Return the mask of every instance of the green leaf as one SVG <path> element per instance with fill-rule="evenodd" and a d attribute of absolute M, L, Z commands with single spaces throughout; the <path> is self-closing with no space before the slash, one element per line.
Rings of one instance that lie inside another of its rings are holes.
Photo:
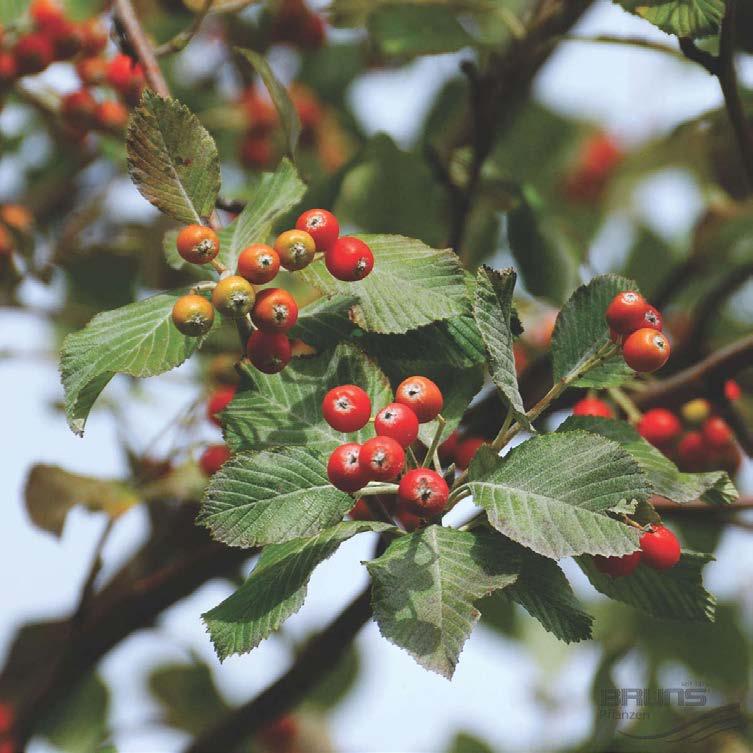
<path fill-rule="evenodd" d="M 683 37 L 695 38 L 713 35 L 718 32 L 725 12 L 726 0 L 614 0 L 627 10 L 647 20 L 667 33 Z"/>
<path fill-rule="evenodd" d="M 568 432 L 534 437 L 515 448 L 502 460 L 488 447 L 481 447 L 470 467 L 468 485 L 476 503 L 485 509 L 491 525 L 508 537 L 544 556 L 555 559 L 585 553 L 609 555 L 625 555 L 638 549 L 638 530 L 607 516 L 607 511 L 626 500 L 644 500 L 650 492 L 650 487 L 635 461 L 616 443 L 586 432 Z"/>
<path fill-rule="evenodd" d="M 552 338 L 553 369 L 555 382 L 576 371 L 601 348 L 609 342 L 609 331 L 605 316 L 606 309 L 616 294 L 625 290 L 638 290 L 634 282 L 619 276 L 610 274 L 596 277 L 587 284 L 578 288 L 562 308 L 556 322 Z M 619 353 L 598 367 L 593 369 L 572 384 L 576 386 L 599 388 L 619 385 L 634 375 Z"/>
<path fill-rule="evenodd" d="M 268 242 L 274 225 L 293 207 L 297 205 L 304 196 L 306 188 L 291 161 L 284 158 L 280 163 L 274 173 L 263 173 L 260 178 L 256 187 L 239 216 L 229 225 L 220 232 L 221 249 L 218 258 L 228 268 L 235 269 L 240 252 L 251 244 Z"/>
<path fill-rule="evenodd" d="M 356 643 L 351 643 L 337 662 L 333 667 L 329 667 L 316 686 L 307 692 L 305 702 L 306 707 L 310 707 L 321 713 L 331 710 L 347 697 L 359 677 L 361 670 L 361 659 Z"/>
<path fill-rule="evenodd" d="M 392 528 L 387 524 L 359 521 L 341 523 L 313 537 L 296 539 L 282 544 L 271 545 L 265 548 L 256 566 L 244 584 L 233 594 L 216 607 L 203 615 L 214 647 L 221 661 L 234 654 L 246 654 L 282 625 L 285 620 L 300 609 L 304 602 L 308 582 L 315 567 L 334 553 L 340 544 L 359 533 L 367 531 L 381 532 Z"/>
<path fill-rule="evenodd" d="M 97 750 L 107 735 L 107 722 L 110 700 L 110 693 L 108 688 L 99 676 L 93 674 L 88 677 L 72 692 L 65 695 L 59 703 L 55 704 L 48 713 L 40 715 L 38 732 L 59 750 L 65 753 L 89 753 L 93 750 Z"/>
<path fill-rule="evenodd" d="M 164 99 L 148 89 L 143 94 L 141 102 L 130 119 L 126 139 L 129 172 L 133 181 L 140 192 L 147 200 L 163 212 L 184 223 L 199 223 L 213 212 L 220 185 L 219 155 L 213 139 L 197 118 L 186 106 L 174 99 Z"/>
<path fill-rule="evenodd" d="M 158 295 L 97 315 L 81 330 L 67 336 L 62 344 L 60 369 L 65 395 L 65 407 L 69 425 L 75 433 L 82 435 L 88 414 L 94 402 L 115 373 L 123 373 L 136 377 L 154 376 L 180 365 L 200 346 L 204 338 L 193 338 L 182 335 L 174 326 L 171 315 L 176 299 L 188 291 L 182 290 Z M 216 317 L 215 328 L 220 323 Z"/>
<path fill-rule="evenodd" d="M 484 741 L 469 733 L 461 731 L 456 734 L 450 746 L 446 753 L 495 753 L 494 749 Z"/>
<path fill-rule="evenodd" d="M 414 239 L 391 235 L 363 235 L 359 237 L 370 246 L 375 258 L 375 268 L 365 279 L 352 283 L 338 281 L 330 275 L 322 261 L 317 261 L 299 273 L 303 279 L 324 293 L 330 295 L 338 293 L 357 296 L 359 303 L 353 309 L 353 322 L 366 331 L 384 334 L 401 334 L 436 321 L 445 320 L 467 313 L 468 305 L 462 268 L 456 255 L 450 249 L 440 250 L 433 249 Z"/>
<path fill-rule="evenodd" d="M 476 292 L 473 307 L 475 321 L 485 343 L 489 358 L 489 366 L 492 380 L 498 389 L 505 403 L 513 412 L 514 418 L 525 427 L 530 429 L 531 425 L 525 414 L 525 409 L 518 387 L 513 350 L 513 337 L 510 325 L 514 289 L 517 276 L 513 269 L 507 269 L 500 272 L 484 266 L 478 270 Z"/>
<path fill-rule="evenodd" d="M 558 432 L 565 432 L 575 430 L 585 430 L 620 443 L 635 460 L 652 487 L 653 493 L 681 504 L 693 501 L 700 498 L 712 504 L 729 504 L 735 501 L 739 496 L 728 475 L 722 471 L 693 474 L 681 472 L 666 456 L 640 436 L 634 428 L 625 422 L 590 416 L 571 416 L 558 428 Z"/>
<path fill-rule="evenodd" d="M 232 546 L 251 547 L 283 542 L 291 539 L 313 535 L 337 523 L 353 505 L 353 497 L 334 488 L 328 480 L 324 455 L 304 447 L 289 447 L 277 450 L 237 454 L 213 476 L 197 520 L 211 531 L 214 538 Z"/>
<path fill-rule="evenodd" d="M 439 4 L 427 5 L 400 5 L 377 8 L 368 18 L 368 29 L 371 37 L 379 51 L 386 56 L 406 56 L 455 52 L 476 42 L 460 24 L 450 9 Z"/>
<path fill-rule="evenodd" d="M 0 5 L 0 24 L 8 25 L 20 20 L 30 4 L 30 0 L 4 0 Z"/>
<path fill-rule="evenodd" d="M 392 394 L 386 377 L 368 357 L 352 345 L 343 343 L 333 352 L 326 352 L 312 358 L 296 359 L 281 373 L 274 375 L 265 375 L 250 366 L 244 366 L 244 372 L 248 378 L 222 416 L 226 439 L 233 450 L 258 449 L 280 446 L 304 445 L 313 451 L 324 453 L 347 441 L 360 442 L 373 435 L 373 426 L 369 424 L 359 432 L 346 435 L 331 428 L 322 418 L 321 403 L 326 392 L 333 387 L 344 384 L 356 384 L 368 393 L 374 406 L 384 406 L 391 401 Z"/>
<path fill-rule="evenodd" d="M 590 557 L 578 557 L 577 562 L 596 589 L 610 598 L 626 603 L 655 617 L 667 619 L 714 622 L 715 598 L 704 589 L 702 579 L 702 567 L 714 558 L 710 555 L 684 550 L 679 563 L 669 570 L 659 571 L 642 564 L 629 576 L 614 578 L 599 571 Z"/>
<path fill-rule="evenodd" d="M 553 633 L 557 638 L 567 643 L 591 639 L 593 617 L 585 611 L 575 596 L 566 577 L 555 561 L 521 548 L 521 568 L 517 581 L 503 593 L 519 604 L 549 632 Z"/>
<path fill-rule="evenodd" d="M 349 338 L 356 326 L 351 322 L 349 315 L 350 310 L 359 301 L 355 296 L 343 295 L 323 296 L 300 309 L 299 316 L 297 323 L 290 333 L 291 337 L 300 339 L 318 350 L 334 346 L 341 341 Z"/>
<path fill-rule="evenodd" d="M 285 137 L 286 153 L 293 158 L 298 140 L 301 132 L 301 123 L 296 109 L 291 100 L 285 87 L 279 82 L 264 56 L 254 51 L 242 48 L 234 48 L 247 61 L 261 78 L 278 113 Z"/>
<path fill-rule="evenodd" d="M 125 512 L 140 501 L 140 496 L 122 482 L 95 478 L 71 473 L 57 466 L 38 464 L 31 467 L 24 491 L 26 508 L 30 518 L 35 526 L 61 537 L 68 513 L 77 504 L 94 511 L 103 511 L 114 518 Z"/>
<path fill-rule="evenodd" d="M 557 304 L 561 304 L 578 282 L 578 263 L 556 238 L 552 237 L 546 232 L 546 228 L 528 201 L 521 195 L 519 205 L 507 215 L 507 230 L 510 249 L 520 269 L 526 288 L 532 295 L 545 298 Z"/>
<path fill-rule="evenodd" d="M 409 652 L 420 665 L 450 679 L 453 674 L 463 647 L 480 615 L 475 602 L 493 591 L 511 585 L 517 577 L 518 567 L 517 559 L 502 538 L 481 529 L 465 532 L 432 524 L 423 530 L 395 539 L 381 557 L 367 564 L 373 583 L 372 600 L 375 618 L 384 637 Z"/>
<path fill-rule="evenodd" d="M 171 727 L 185 731 L 192 735 L 198 734 L 228 712 L 230 708 L 220 694 L 216 686 L 209 667 L 203 664 L 172 664 L 159 667 L 152 672 L 149 678 L 149 689 L 162 708 L 165 723 Z"/>

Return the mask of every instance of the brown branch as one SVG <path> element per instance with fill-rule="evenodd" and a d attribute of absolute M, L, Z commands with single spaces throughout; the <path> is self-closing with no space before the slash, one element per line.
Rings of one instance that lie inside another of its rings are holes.
<path fill-rule="evenodd" d="M 230 753 L 270 722 L 298 704 L 329 670 L 334 668 L 357 634 L 371 616 L 371 589 L 370 585 L 347 606 L 332 623 L 310 641 L 287 672 L 259 695 L 247 703 L 233 710 L 215 725 L 202 733 L 187 749 L 187 753 Z"/>
<path fill-rule="evenodd" d="M 132 4 L 131 0 L 113 0 L 113 9 L 119 21 L 143 68 L 147 85 L 155 92 L 163 97 L 169 97 L 169 89 L 158 63 L 154 50 L 143 29 Z"/>
<path fill-rule="evenodd" d="M 660 513 L 682 513 L 686 512 L 695 513 L 707 513 L 713 515 L 724 514 L 722 515 L 732 514 L 741 511 L 753 509 L 753 497 L 742 497 L 734 503 L 727 505 L 711 505 L 700 500 L 690 502 L 681 504 L 662 498 L 654 498 L 650 500 L 652 506 Z"/>
<path fill-rule="evenodd" d="M 684 56 L 689 60 L 697 63 L 707 70 L 710 75 L 719 76 L 720 70 L 720 63 L 719 58 L 708 52 L 697 47 L 692 38 L 688 37 L 681 37 L 679 40 L 679 46 Z"/>

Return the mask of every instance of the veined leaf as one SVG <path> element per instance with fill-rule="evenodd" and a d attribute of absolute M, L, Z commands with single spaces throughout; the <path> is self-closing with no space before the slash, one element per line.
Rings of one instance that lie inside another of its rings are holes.
<path fill-rule="evenodd" d="M 341 341 L 349 338 L 355 327 L 350 318 L 349 313 L 352 307 L 358 300 L 355 296 L 339 295 L 323 296 L 300 309 L 298 321 L 290 334 L 292 338 L 299 338 L 309 345 L 319 350 L 334 346 Z"/>
<path fill-rule="evenodd" d="M 606 309 L 616 294 L 625 290 L 637 290 L 635 282 L 616 275 L 610 274 L 596 277 L 587 284 L 578 288 L 562 308 L 556 322 L 552 338 L 552 349 L 554 380 L 556 382 L 574 372 L 599 350 L 609 342 L 609 331 L 605 316 Z M 621 355 L 617 354 L 600 366 L 591 370 L 573 384 L 577 386 L 598 388 L 619 385 L 632 377 L 633 373 L 625 363 Z"/>
<path fill-rule="evenodd" d="M 360 235 L 361 239 L 369 245 L 374 254 L 375 264 L 373 271 L 363 280 L 353 283 L 338 281 L 330 275 L 322 261 L 317 261 L 299 273 L 303 279 L 328 295 L 339 293 L 357 296 L 359 303 L 353 310 L 353 321 L 365 331 L 386 334 L 400 334 L 437 321 L 450 319 L 468 312 L 468 303 L 462 269 L 456 255 L 448 249 L 440 250 L 433 249 L 414 239 L 391 235 Z"/>
<path fill-rule="evenodd" d="M 148 89 L 143 94 L 141 102 L 130 119 L 126 140 L 129 171 L 133 182 L 144 197 L 161 211 L 184 223 L 199 223 L 213 212 L 220 185 L 219 155 L 213 139 L 197 118 L 186 106 L 174 99 L 164 99 Z"/>
<path fill-rule="evenodd" d="M 484 266 L 478 270 L 476 292 L 473 304 L 474 318 L 487 348 L 491 376 L 504 401 L 512 410 L 516 420 L 527 428 L 531 428 L 518 387 L 513 350 L 513 337 L 510 325 L 512 310 L 513 293 L 517 276 L 513 269 L 507 269 L 500 272 Z"/>
<path fill-rule="evenodd" d="M 667 33 L 683 37 L 697 38 L 712 35 L 718 32 L 725 12 L 726 0 L 614 0 L 627 10 L 647 20 Z"/>
<path fill-rule="evenodd" d="M 635 461 L 615 442 L 584 432 L 569 432 L 533 437 L 514 449 L 502 460 L 489 447 L 481 447 L 469 469 L 469 487 L 477 504 L 484 508 L 492 526 L 508 537 L 544 556 L 555 559 L 584 553 L 610 555 L 624 555 L 638 549 L 638 533 L 636 529 L 608 516 L 607 511 L 626 500 L 644 500 L 652 490 Z"/>
<path fill-rule="evenodd" d="M 313 535 L 337 523 L 353 505 L 353 497 L 334 488 L 328 479 L 326 469 L 326 455 L 303 447 L 289 447 L 277 450 L 237 454 L 212 477 L 197 521 L 209 528 L 214 538 L 232 546 L 251 547 L 283 542 L 292 539 Z"/>
<path fill-rule="evenodd" d="M 388 380 L 372 360 L 354 346 L 343 342 L 333 353 L 329 351 L 312 358 L 296 359 L 280 374 L 266 375 L 249 366 L 244 367 L 247 381 L 222 415 L 226 439 L 233 450 L 260 449 L 281 446 L 303 445 L 316 452 L 325 453 L 347 441 L 360 442 L 373 435 L 373 426 L 369 424 L 359 432 L 346 435 L 331 428 L 323 419 L 320 404 L 327 391 L 333 387 L 344 384 L 356 384 L 368 393 L 374 406 L 384 406 L 390 402 L 392 395 Z"/>
<path fill-rule="evenodd" d="M 237 52 L 249 63 L 261 78 L 268 91 L 278 113 L 285 136 L 286 150 L 289 157 L 293 158 L 295 150 L 301 131 L 301 123 L 298 113 L 291 100 L 285 87 L 279 82 L 264 56 L 251 50 L 236 47 Z"/>
<path fill-rule="evenodd" d="M 704 589 L 702 579 L 702 567 L 714 559 L 711 555 L 688 551 L 684 551 L 678 564 L 669 570 L 659 571 L 642 564 L 629 576 L 614 578 L 599 571 L 590 557 L 578 557 L 578 563 L 596 589 L 610 598 L 626 603 L 658 618 L 713 622 L 716 603 L 714 597 Z"/>
<path fill-rule="evenodd" d="M 388 524 L 360 521 L 347 521 L 328 529 L 313 537 L 296 539 L 282 544 L 271 545 L 265 548 L 256 566 L 244 584 L 233 594 L 203 616 L 213 644 L 221 661 L 232 655 L 247 653 L 282 625 L 285 620 L 300 609 L 304 602 L 308 582 L 315 567 L 334 553 L 341 543 L 359 533 L 367 531 L 382 532 L 391 528 Z"/>
<path fill-rule="evenodd" d="M 384 637 L 409 652 L 419 664 L 448 678 L 452 675 L 463 647 L 480 615 L 474 603 L 481 597 L 515 582 L 519 566 L 512 549 L 503 538 L 482 529 L 465 532 L 433 525 L 409 535 L 395 539 L 381 557 L 366 565 L 373 580 L 373 602 L 375 618 Z"/>
<path fill-rule="evenodd" d="M 693 501 L 700 498 L 712 504 L 730 504 L 738 498 L 738 493 L 728 475 L 721 471 L 691 474 L 679 471 L 673 463 L 657 449 L 640 436 L 636 430 L 625 422 L 590 416 L 571 416 L 558 428 L 558 432 L 577 430 L 585 430 L 605 437 L 621 444 L 635 460 L 650 483 L 654 493 L 681 504 Z"/>
<path fill-rule="evenodd" d="M 171 318 L 172 309 L 178 297 L 188 291 L 183 290 L 157 295 L 96 316 L 81 330 L 66 336 L 61 349 L 61 375 L 65 393 L 65 407 L 69 425 L 76 434 L 83 434 L 87 416 L 94 402 L 115 373 L 123 373 L 137 377 L 147 377 L 165 372 L 183 363 L 201 344 L 204 338 L 193 338 L 182 335 L 175 327 Z M 217 327 L 219 317 L 214 321 Z"/>

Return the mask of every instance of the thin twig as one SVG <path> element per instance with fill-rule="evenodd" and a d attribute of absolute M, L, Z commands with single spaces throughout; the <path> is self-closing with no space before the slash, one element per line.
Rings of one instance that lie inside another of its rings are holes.
<path fill-rule="evenodd" d="M 155 48 L 155 55 L 159 57 L 182 51 L 187 47 L 198 32 L 213 3 L 213 0 L 205 0 L 204 4 L 200 11 L 196 14 L 190 26 L 176 35 L 170 40 Z"/>

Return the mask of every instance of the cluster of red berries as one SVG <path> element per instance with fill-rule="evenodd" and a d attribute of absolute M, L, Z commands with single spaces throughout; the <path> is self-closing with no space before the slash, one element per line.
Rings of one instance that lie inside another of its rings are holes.
<path fill-rule="evenodd" d="M 599 133 L 589 138 L 584 144 L 564 182 L 563 188 L 567 198 L 576 203 L 593 204 L 602 198 L 615 169 L 623 159 L 623 153 L 612 137 L 604 133 Z"/>
<path fill-rule="evenodd" d="M 416 468 L 403 473 L 406 459 L 405 450 L 418 438 L 419 424 L 434 420 L 440 413 L 443 405 L 443 394 L 434 382 L 423 376 L 413 376 L 403 381 L 396 390 L 395 401 L 378 412 L 374 418 L 376 436 L 360 445 L 350 442 L 337 447 L 330 456 L 327 467 L 328 478 L 335 487 L 345 492 L 357 492 L 371 481 L 392 482 L 402 474 L 397 493 L 397 505 L 402 509 L 421 518 L 434 517 L 442 512 L 449 498 L 449 486 L 440 474 L 427 468 Z M 336 430 L 347 433 L 358 431 L 371 421 L 371 401 L 366 392 L 356 385 L 342 385 L 329 390 L 322 401 L 322 413 L 326 422 Z"/>
<path fill-rule="evenodd" d="M 679 416 L 666 408 L 655 408 L 647 411 L 635 427 L 643 437 L 676 463 L 681 470 L 691 472 L 722 470 L 734 473 L 738 470 L 742 459 L 733 431 L 724 419 L 713 412 L 711 404 L 702 398 L 689 401 L 683 406 Z M 731 379 L 724 389 L 735 400 L 740 394 L 740 387 Z"/>
<path fill-rule="evenodd" d="M 131 106 L 138 102 L 145 83 L 141 67 L 125 55 L 118 55 L 108 61 L 103 56 L 108 40 L 107 30 L 97 16 L 80 23 L 67 18 L 62 8 L 53 0 L 33 0 L 29 12 L 33 27 L 26 33 L 18 34 L 13 41 L 2 39 L 3 46 L 0 50 L 0 88 L 9 86 L 18 78 L 39 73 L 56 61 L 75 61 L 75 67 L 83 85 L 82 89 L 63 96 L 60 105 L 60 114 L 71 135 L 82 137 L 90 130 L 119 131 L 125 126 L 128 116 L 127 108 L 118 100 L 97 101 L 91 87 L 108 84 Z"/>
<path fill-rule="evenodd" d="M 260 243 L 249 246 L 239 254 L 236 274 L 224 277 L 214 287 L 210 301 L 203 296 L 195 293 L 182 296 L 176 301 L 172 314 L 173 321 L 181 333 L 194 337 L 206 334 L 213 324 L 215 309 L 226 317 L 237 319 L 249 315 L 255 328 L 248 340 L 246 348 L 248 358 L 255 367 L 264 373 L 271 374 L 281 371 L 292 359 L 292 348 L 287 334 L 298 321 L 298 306 L 293 296 L 282 288 L 267 288 L 257 293 L 254 286 L 272 282 L 281 267 L 291 272 L 303 269 L 313 261 L 317 252 L 323 253 L 326 267 L 335 278 L 345 281 L 360 280 L 372 271 L 374 264 L 373 254 L 367 244 L 354 237 L 340 237 L 338 219 L 328 210 L 312 209 L 301 214 L 296 223 L 296 228 L 280 233 L 273 246 Z M 188 262 L 201 265 L 213 262 L 220 251 L 220 239 L 215 231 L 203 225 L 190 225 L 183 228 L 177 236 L 177 249 L 181 257 Z"/>
<path fill-rule="evenodd" d="M 661 368 L 667 361 L 671 351 L 668 338 L 662 333 L 663 321 L 660 312 L 652 306 L 636 291 L 622 291 L 615 296 L 606 310 L 606 317 L 612 339 L 621 344 L 623 357 L 628 366 L 638 372 L 649 373 Z"/>
<path fill-rule="evenodd" d="M 650 567 L 657 570 L 666 570 L 672 568 L 679 561 L 681 554 L 681 548 L 678 540 L 672 531 L 665 527 L 657 524 L 652 526 L 640 536 L 640 548 L 633 553 L 620 557 L 606 557 L 598 556 L 594 557 L 595 565 L 600 571 L 613 577 L 622 577 L 632 574 L 641 562 Z"/>

